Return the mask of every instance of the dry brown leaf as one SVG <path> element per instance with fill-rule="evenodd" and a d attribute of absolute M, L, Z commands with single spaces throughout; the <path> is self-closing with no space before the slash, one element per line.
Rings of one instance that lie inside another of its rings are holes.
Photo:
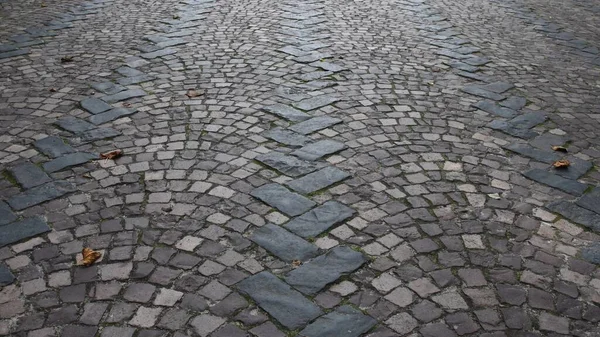
<path fill-rule="evenodd" d="M 119 157 L 123 154 L 122 150 L 117 149 L 109 152 L 103 153 L 100 154 L 100 158 L 103 159 L 115 159 Z"/>
<path fill-rule="evenodd" d="M 562 152 L 568 152 L 566 147 L 560 146 L 552 146 L 552 150 Z"/>
<path fill-rule="evenodd" d="M 74 57 L 72 56 L 65 56 L 60 59 L 60 61 L 63 63 L 72 62 Z"/>
<path fill-rule="evenodd" d="M 51 92 L 55 92 L 58 90 L 55 88 L 50 88 L 49 91 Z"/>
<path fill-rule="evenodd" d="M 88 248 L 84 248 L 82 251 L 82 260 L 81 264 L 84 266 L 89 266 L 99 259 L 102 255 L 100 252 L 94 251 L 92 249 Z"/>
<path fill-rule="evenodd" d="M 292 266 L 295 268 L 299 267 L 302 263 L 300 260 L 293 260 L 292 262 Z"/>
<path fill-rule="evenodd" d="M 566 168 L 570 166 L 570 162 L 568 160 L 562 159 L 564 160 L 559 160 L 553 163 L 553 167 L 559 169 Z"/>
<path fill-rule="evenodd" d="M 187 97 L 192 98 L 200 96 L 200 92 L 199 94 L 196 90 L 193 89 L 191 89 L 187 91 L 186 96 L 189 96 Z"/>
<path fill-rule="evenodd" d="M 173 14 L 173 19 L 176 19 L 174 20 L 180 19 L 180 16 L 176 14 L 174 16 Z"/>

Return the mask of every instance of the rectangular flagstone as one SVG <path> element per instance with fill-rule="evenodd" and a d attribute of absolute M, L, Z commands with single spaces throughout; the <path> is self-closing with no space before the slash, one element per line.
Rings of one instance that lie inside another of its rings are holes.
<path fill-rule="evenodd" d="M 65 143 L 61 138 L 54 136 L 51 136 L 38 140 L 33 144 L 40 152 L 49 157 L 54 158 L 59 157 L 65 154 L 72 153 L 76 151 L 75 149 Z"/>
<path fill-rule="evenodd" d="M 51 173 L 59 171 L 68 167 L 79 165 L 87 162 L 94 159 L 98 159 L 98 156 L 94 154 L 82 152 L 78 152 L 76 153 L 68 154 L 45 163 L 43 165 L 44 170 Z"/>
<path fill-rule="evenodd" d="M 344 305 L 325 315 L 320 317 L 300 332 L 300 336 L 311 337 L 330 337 L 343 335 L 343 337 L 359 337 L 371 329 L 377 322 L 375 319 L 362 313 L 362 312 L 347 305 Z"/>
<path fill-rule="evenodd" d="M 600 233 L 600 214 L 594 212 L 585 208 L 579 206 L 571 202 L 564 200 L 558 200 L 551 203 L 546 206 L 549 210 L 553 212 L 558 213 L 564 217 L 574 222 L 582 225 L 593 230 L 597 233 Z"/>
<path fill-rule="evenodd" d="M 166 48 L 164 49 L 147 53 L 141 54 L 139 56 L 146 59 L 152 59 L 169 55 L 174 54 L 178 51 L 177 50 L 172 48 Z"/>
<path fill-rule="evenodd" d="M 292 125 L 289 129 L 300 134 L 307 135 L 316 131 L 321 130 L 327 128 L 336 124 L 342 123 L 342 119 L 325 116 L 318 116 L 320 117 L 315 117 L 296 124 Z"/>
<path fill-rule="evenodd" d="M 294 122 L 303 121 L 311 118 L 311 116 L 302 111 L 295 109 L 288 105 L 278 103 L 265 107 L 262 109 L 270 113 Z"/>
<path fill-rule="evenodd" d="M 255 197 L 261 200 L 267 204 L 290 216 L 297 216 L 307 211 L 317 204 L 313 201 L 291 191 L 279 184 L 275 183 L 269 183 L 253 190 L 250 194 Z"/>
<path fill-rule="evenodd" d="M 10 284 L 14 282 L 15 278 L 10 269 L 4 264 L 0 264 L 0 287 L 2 287 Z"/>
<path fill-rule="evenodd" d="M 483 100 L 472 105 L 481 110 L 494 115 L 506 118 L 512 118 L 516 116 L 517 112 L 511 109 L 498 105 L 494 102 L 487 100 Z"/>
<path fill-rule="evenodd" d="M 284 278 L 286 282 L 304 294 L 311 295 L 318 292 L 329 284 L 334 282 L 344 274 L 352 272 L 361 266 L 366 260 L 363 254 L 346 246 L 339 246 L 332 249 L 325 254 L 315 258 L 288 273 Z"/>
<path fill-rule="evenodd" d="M 577 205 L 592 211 L 600 215 L 600 187 L 595 187 L 592 191 L 583 195 L 576 203 Z"/>
<path fill-rule="evenodd" d="M 6 225 L 0 226 L 0 247 L 15 243 L 28 238 L 50 231 L 49 227 L 43 218 L 39 217 L 33 217 L 20 221 L 11 223 Z"/>
<path fill-rule="evenodd" d="M 91 87 L 107 95 L 113 95 L 119 92 L 126 90 L 126 88 L 120 85 L 110 82 L 103 82 L 101 83 L 95 83 L 91 84 Z"/>
<path fill-rule="evenodd" d="M 85 99 L 80 102 L 81 107 L 92 114 L 96 114 L 101 113 L 108 110 L 112 108 L 110 105 L 103 101 L 99 99 L 94 97 L 90 97 Z"/>
<path fill-rule="evenodd" d="M 61 118 L 53 123 L 63 129 L 69 131 L 73 133 L 79 133 L 94 129 L 96 126 L 82 119 L 77 118 L 72 116 L 68 116 Z"/>
<path fill-rule="evenodd" d="M 317 317 L 323 314 L 319 307 L 286 284 L 277 277 L 267 271 L 263 271 L 240 282 L 237 286 L 239 290 L 252 298 L 261 308 L 267 312 L 281 324 L 289 329 L 297 329 L 303 327 Z"/>
<path fill-rule="evenodd" d="M 534 159 L 534 160 L 550 164 L 556 161 L 561 159 L 561 156 L 555 152 L 545 151 L 535 148 L 527 144 L 514 142 L 516 143 L 507 144 L 504 148 L 517 153 L 524 156 Z"/>
<path fill-rule="evenodd" d="M 273 140 L 285 145 L 293 147 L 299 147 L 303 146 L 311 140 L 309 138 L 289 130 L 280 128 L 275 128 L 268 131 L 263 135 L 266 137 Z"/>
<path fill-rule="evenodd" d="M 76 191 L 73 183 L 62 181 L 53 181 L 55 182 L 50 182 L 43 185 L 32 188 L 14 196 L 8 199 L 8 203 L 14 210 L 22 210 L 35 205 L 58 198 L 70 192 Z"/>
<path fill-rule="evenodd" d="M 98 129 L 89 130 L 80 134 L 81 140 L 85 142 L 88 142 L 102 139 L 111 138 L 115 137 L 121 134 L 120 132 L 114 129 L 110 128 L 96 128 Z"/>
<path fill-rule="evenodd" d="M 120 118 L 134 114 L 137 111 L 134 109 L 130 109 L 118 107 L 119 108 L 114 108 L 105 112 L 94 115 L 89 117 L 89 121 L 94 124 L 97 125 L 103 124 Z"/>
<path fill-rule="evenodd" d="M 320 170 L 288 182 L 285 184 L 301 194 L 307 194 L 318 191 L 338 182 L 350 177 L 350 174 L 332 166 L 328 166 Z"/>
<path fill-rule="evenodd" d="M 117 79 L 118 83 L 125 86 L 130 85 L 137 84 L 150 81 L 155 79 L 155 77 L 147 74 L 143 74 L 141 75 L 129 77 L 125 77 Z"/>
<path fill-rule="evenodd" d="M 291 154 L 296 156 L 302 159 L 309 160 L 316 160 L 324 156 L 332 154 L 340 151 L 348 147 L 343 143 L 327 139 L 325 139 L 303 146 L 303 147 L 292 152 Z"/>
<path fill-rule="evenodd" d="M 23 188 L 28 189 L 32 187 L 38 186 L 51 181 L 51 178 L 39 167 L 31 163 L 23 163 L 8 170 L 12 175 Z"/>
<path fill-rule="evenodd" d="M 293 103 L 296 108 L 307 111 L 313 110 L 318 108 L 332 104 L 341 100 L 337 97 L 332 95 L 321 95 L 319 96 L 313 97 L 305 99 L 299 102 Z"/>
<path fill-rule="evenodd" d="M 311 210 L 293 219 L 284 225 L 285 228 L 300 236 L 305 238 L 312 237 L 316 237 L 333 226 L 344 221 L 352 216 L 356 212 L 351 208 L 346 206 L 336 201 L 328 201 L 322 205 Z"/>
<path fill-rule="evenodd" d="M 534 180 L 538 182 L 561 190 L 568 193 L 575 195 L 581 195 L 586 190 L 588 185 L 580 183 L 575 180 L 567 179 L 560 176 L 544 170 L 538 169 L 534 169 L 523 173 L 528 178 Z"/>
<path fill-rule="evenodd" d="M 273 168 L 286 175 L 293 177 L 304 175 L 314 171 L 320 166 L 313 162 L 304 161 L 293 156 L 288 156 L 276 151 L 271 151 L 271 152 L 257 156 L 255 159 L 268 166 Z"/>
<path fill-rule="evenodd" d="M 121 91 L 115 94 L 107 96 L 104 97 L 103 100 L 109 103 L 113 103 L 133 98 L 137 97 L 141 97 L 146 95 L 146 92 L 140 89 L 133 89 L 129 90 Z"/>
<path fill-rule="evenodd" d="M 318 248 L 314 245 L 292 233 L 277 225 L 267 224 L 254 231 L 250 239 L 282 260 L 287 262 L 291 262 L 295 260 L 305 261 L 317 255 L 318 253 Z"/>
<path fill-rule="evenodd" d="M 17 219 L 17 216 L 12 212 L 10 208 L 5 202 L 0 200 L 0 226 L 10 223 Z"/>
<path fill-rule="evenodd" d="M 480 86 L 476 85 L 468 85 L 460 89 L 462 90 L 462 91 L 469 94 L 486 98 L 496 101 L 498 101 L 504 99 L 504 96 L 484 89 Z"/>

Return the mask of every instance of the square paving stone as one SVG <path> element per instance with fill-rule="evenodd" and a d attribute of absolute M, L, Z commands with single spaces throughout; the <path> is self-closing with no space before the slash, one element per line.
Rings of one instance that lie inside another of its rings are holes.
<path fill-rule="evenodd" d="M 290 191 L 286 188 L 276 183 L 270 183 L 253 190 L 250 194 L 271 206 L 290 216 L 297 216 L 307 211 L 317 204 L 311 200 Z"/>
<path fill-rule="evenodd" d="M 89 142 L 108 138 L 112 138 L 121 135 L 120 132 L 111 128 L 96 128 L 98 129 L 89 130 L 84 132 L 80 134 L 81 140 L 85 142 Z"/>
<path fill-rule="evenodd" d="M 534 169 L 524 173 L 524 176 L 540 183 L 545 184 L 571 194 L 576 195 L 581 195 L 586 190 L 588 185 L 580 183 L 575 180 L 567 179 L 560 176 L 544 170 L 538 169 Z"/>
<path fill-rule="evenodd" d="M 266 137 L 275 141 L 291 147 L 299 147 L 303 146 L 308 143 L 310 139 L 304 136 L 289 130 L 280 128 L 275 128 L 270 130 L 263 134 Z"/>
<path fill-rule="evenodd" d="M 119 92 L 126 90 L 126 88 L 120 85 L 110 82 L 103 82 L 101 83 L 95 83 L 91 85 L 91 87 L 107 95 L 113 95 Z"/>
<path fill-rule="evenodd" d="M 21 210 L 62 196 L 68 193 L 75 191 L 75 187 L 74 184 L 64 181 L 55 181 L 39 186 L 33 188 L 14 196 L 8 200 L 8 204 L 15 210 Z"/>
<path fill-rule="evenodd" d="M 131 109 L 123 108 L 117 107 L 119 108 L 114 108 L 105 112 L 94 115 L 89 118 L 89 121 L 94 124 L 97 125 L 103 124 L 120 118 L 134 114 L 136 111 L 135 109 Z"/>
<path fill-rule="evenodd" d="M 69 131 L 73 133 L 79 133 L 90 130 L 97 128 L 93 124 L 89 123 L 84 120 L 72 116 L 69 116 L 58 119 L 54 124 L 65 130 Z"/>
<path fill-rule="evenodd" d="M 296 124 L 292 125 L 289 129 L 300 134 L 307 135 L 314 132 L 330 127 L 337 124 L 342 123 L 342 119 L 325 116 L 318 116 L 320 117 L 315 117 Z"/>
<path fill-rule="evenodd" d="M 36 141 L 34 145 L 38 150 L 47 156 L 52 158 L 56 158 L 66 154 L 76 152 L 76 150 L 70 146 L 65 143 L 60 137 L 50 136 Z"/>
<path fill-rule="evenodd" d="M 92 114 L 98 114 L 106 111 L 111 109 L 112 107 L 110 105 L 103 101 L 97 98 L 93 97 L 89 98 L 86 98 L 80 102 L 81 107 Z"/>
<path fill-rule="evenodd" d="M 290 329 L 296 329 L 304 326 L 314 319 L 323 314 L 319 307 L 293 289 L 271 273 L 265 271 L 250 277 L 242 281 L 238 285 L 238 289 L 251 297 L 262 309 L 266 311 L 283 325 Z"/>
<path fill-rule="evenodd" d="M 0 247 L 21 241 L 21 240 L 35 236 L 50 231 L 49 227 L 44 219 L 40 217 L 33 217 L 20 221 L 11 223 L 0 227 Z"/>
<path fill-rule="evenodd" d="M 265 154 L 260 155 L 254 158 L 264 164 L 273 168 L 288 176 L 296 177 L 310 173 L 316 170 L 320 165 L 316 163 L 305 161 L 292 156 L 288 156 L 276 151 L 272 151 Z"/>
<path fill-rule="evenodd" d="M 352 216 L 356 211 L 336 201 L 328 201 L 322 205 L 307 212 L 293 219 L 283 226 L 298 235 L 305 238 L 311 237 L 315 237 L 327 230 L 334 225 L 342 222 Z"/>
<path fill-rule="evenodd" d="M 330 95 L 322 95 L 319 96 L 308 98 L 301 101 L 293 104 L 296 108 L 306 111 L 314 110 L 315 109 L 332 104 L 341 100 L 338 97 Z"/>
<path fill-rule="evenodd" d="M 320 256 L 301 266 L 287 274 L 285 278 L 286 282 L 305 294 L 311 295 L 316 293 L 332 282 L 334 282 L 345 273 L 352 272 L 361 266 L 367 259 L 359 252 L 345 246 L 339 246 L 332 249 L 325 254 Z"/>
<path fill-rule="evenodd" d="M 279 258 L 287 262 L 291 262 L 295 260 L 305 261 L 317 255 L 318 253 L 318 248 L 312 244 L 279 226 L 271 224 L 267 224 L 262 227 L 258 228 L 253 234 L 250 239 Z"/>
<path fill-rule="evenodd" d="M 371 329 L 377 322 L 376 320 L 349 306 L 342 306 L 333 311 L 319 318 L 300 332 L 301 336 L 312 337 L 331 337 L 341 335 L 345 337 L 358 337 Z"/>
<path fill-rule="evenodd" d="M 17 219 L 17 216 L 13 213 L 8 205 L 4 202 L 0 200 L 0 226 L 5 225 L 14 221 Z"/>
<path fill-rule="evenodd" d="M 23 188 L 28 189 L 51 181 L 51 178 L 43 171 L 37 166 L 31 163 L 23 163 L 8 170 L 12 175 Z"/>
<path fill-rule="evenodd" d="M 592 211 L 600 215 L 600 187 L 595 187 L 592 191 L 583 195 L 576 203 L 577 205 Z"/>
<path fill-rule="evenodd" d="M 290 106 L 278 103 L 268 106 L 263 108 L 265 111 L 278 116 L 294 122 L 304 121 L 312 117 L 311 116 L 302 111 L 295 109 Z"/>
<path fill-rule="evenodd" d="M 350 177 L 350 174 L 332 166 L 328 166 L 316 172 L 314 172 L 300 178 L 287 182 L 286 185 L 298 192 L 304 194 L 309 194 L 323 189 L 331 185 Z"/>
<path fill-rule="evenodd" d="M 98 159 L 97 155 L 91 153 L 81 152 L 74 153 L 68 154 L 50 161 L 43 164 L 44 170 L 51 173 L 59 171 L 64 169 L 70 167 L 82 164 L 94 159 Z"/>
<path fill-rule="evenodd" d="M 15 278 L 10 269 L 4 264 L 0 264 L 0 286 L 5 286 L 13 283 L 15 279 Z M 1 231 L 1 226 L 0 228 L 0 233 Z"/>
<path fill-rule="evenodd" d="M 102 99 L 105 101 L 109 103 L 113 103 L 137 97 L 141 97 L 146 95 L 146 92 L 140 89 L 132 89 L 128 90 L 122 91 L 112 95 L 106 96 Z"/>
<path fill-rule="evenodd" d="M 517 112 L 511 109 L 497 105 L 495 102 L 487 100 L 483 100 L 472 105 L 481 110 L 494 115 L 506 118 L 512 118 L 516 116 Z"/>
<path fill-rule="evenodd" d="M 591 229 L 600 234 L 600 215 L 587 209 L 580 207 L 573 203 L 564 200 L 560 200 L 551 203 L 546 206 L 550 211 L 560 214 L 566 218 Z"/>
<path fill-rule="evenodd" d="M 340 151 L 348 147 L 344 144 L 336 141 L 325 139 L 306 145 L 299 149 L 291 153 L 300 158 L 307 160 L 316 160 L 324 156 L 332 154 Z"/>
<path fill-rule="evenodd" d="M 156 77 L 146 74 L 141 74 L 143 75 L 138 75 L 136 76 L 119 78 L 117 81 L 120 84 L 126 86 L 130 85 L 137 84 L 154 80 Z"/>

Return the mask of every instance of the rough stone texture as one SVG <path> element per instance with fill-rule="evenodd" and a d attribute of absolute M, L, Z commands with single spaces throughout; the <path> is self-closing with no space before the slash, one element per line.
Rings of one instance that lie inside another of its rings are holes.
<path fill-rule="evenodd" d="M 255 159 L 266 165 L 267 165 L 279 171 L 284 174 L 292 177 L 296 177 L 310 173 L 316 170 L 319 166 L 315 163 L 305 161 L 292 156 L 288 156 L 278 152 L 273 151 L 271 152 L 257 156 Z"/>
<path fill-rule="evenodd" d="M 363 314 L 359 311 L 348 306 L 341 306 L 336 310 L 321 317 L 301 331 L 301 335 L 309 337 L 327 337 L 337 335 L 340 331 L 344 331 L 344 336 L 351 337 L 356 337 L 360 336 L 376 324 L 376 321 L 372 318 Z"/>
<path fill-rule="evenodd" d="M 281 104 L 278 103 L 264 108 L 263 109 L 268 112 L 289 120 L 296 122 L 303 121 L 308 119 L 312 117 L 299 110 L 293 108 L 287 105 Z"/>
<path fill-rule="evenodd" d="M 315 117 L 293 125 L 289 129 L 293 131 L 303 135 L 307 135 L 320 130 L 333 126 L 333 125 L 341 123 L 343 121 L 341 119 L 324 116 L 319 117 Z"/>
<path fill-rule="evenodd" d="M 574 195 L 581 195 L 587 189 L 587 185 L 573 180 L 567 179 L 544 170 L 539 169 L 536 169 L 525 172 L 524 175 L 528 178 L 534 180 L 540 183 L 548 185 Z"/>
<path fill-rule="evenodd" d="M 310 139 L 309 138 L 286 129 L 277 128 L 273 128 L 264 134 L 266 138 L 267 137 L 278 142 L 288 146 L 295 147 L 301 147 L 308 143 Z"/>
<path fill-rule="evenodd" d="M 329 166 L 307 175 L 288 182 L 287 185 L 297 192 L 304 194 L 308 194 L 316 192 L 350 177 L 350 174 L 334 167 Z"/>
<path fill-rule="evenodd" d="M 97 98 L 87 98 L 81 101 L 80 103 L 81 107 L 89 112 L 89 113 L 94 114 L 98 114 L 106 111 L 112 108 L 110 105 L 103 101 Z"/>
<path fill-rule="evenodd" d="M 264 202 L 288 215 L 293 216 L 299 215 L 307 211 L 311 208 L 315 206 L 314 202 L 302 196 L 292 192 L 286 188 L 278 184 L 273 183 L 271 184 L 264 185 L 252 191 L 251 195 L 262 200 Z"/>
<path fill-rule="evenodd" d="M 305 261 L 317 255 L 318 251 L 317 247 L 277 225 L 268 224 L 254 231 L 250 239 L 276 256 L 285 261 L 290 262 L 296 260 Z"/>
<path fill-rule="evenodd" d="M 334 225 L 339 223 L 351 217 L 356 212 L 352 209 L 336 201 L 328 201 L 322 205 L 313 209 L 290 221 L 284 225 L 285 228 L 304 238 L 315 237 L 327 230 Z"/>
<path fill-rule="evenodd" d="M 346 148 L 345 144 L 336 141 L 326 140 L 322 140 L 317 142 L 309 144 L 291 153 L 300 158 L 307 160 L 316 160 L 324 156 L 332 154 L 340 151 Z"/>
<path fill-rule="evenodd" d="M 51 158 L 56 158 L 76 151 L 75 149 L 65 143 L 60 137 L 51 136 L 35 141 L 34 145 L 38 150 L 46 155 Z"/>
<path fill-rule="evenodd" d="M 550 211 L 558 213 L 568 219 L 585 226 L 595 231 L 600 232 L 600 215 L 584 208 L 582 208 L 573 203 L 569 202 L 565 200 L 559 200 L 561 201 L 556 201 L 549 204 L 547 206 Z"/>
<path fill-rule="evenodd" d="M 8 224 L 16 220 L 17 216 L 12 212 L 10 208 L 5 202 L 1 201 L 0 202 L 0 226 Z"/>
<path fill-rule="evenodd" d="M 74 191 L 74 185 L 71 183 L 63 181 L 54 181 L 43 185 L 32 188 L 7 200 L 8 203 L 13 209 L 20 210 L 51 200 L 55 199 L 64 195 L 67 193 Z"/>
<path fill-rule="evenodd" d="M 12 175 L 23 188 L 27 189 L 33 187 L 38 186 L 51 181 L 51 178 L 37 166 L 30 163 L 25 163 L 10 169 L 10 172 Z"/>
<path fill-rule="evenodd" d="M 19 221 L 10 223 L 6 225 L 0 226 L 0 247 L 2 247 L 22 240 L 28 238 L 50 231 L 50 229 L 45 221 L 40 217 L 34 217 Z"/>

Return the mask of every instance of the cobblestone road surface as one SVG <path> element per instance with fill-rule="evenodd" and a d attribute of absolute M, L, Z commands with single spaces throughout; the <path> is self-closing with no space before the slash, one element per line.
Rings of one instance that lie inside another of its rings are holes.
<path fill-rule="evenodd" d="M 0 335 L 26 337 L 214 337 L 571 336 L 600 336 L 600 173 L 600 4 L 591 0 L 276 0 L 68 0 L 28 1 L 0 0 L 0 315 Z M 102 259 L 87 268 L 79 264 L 83 247 L 102 252 Z M 100 154 L 117 149 L 124 151 L 120 159 L 100 159 Z M 568 169 L 553 169 L 553 162 L 568 159 Z"/>

